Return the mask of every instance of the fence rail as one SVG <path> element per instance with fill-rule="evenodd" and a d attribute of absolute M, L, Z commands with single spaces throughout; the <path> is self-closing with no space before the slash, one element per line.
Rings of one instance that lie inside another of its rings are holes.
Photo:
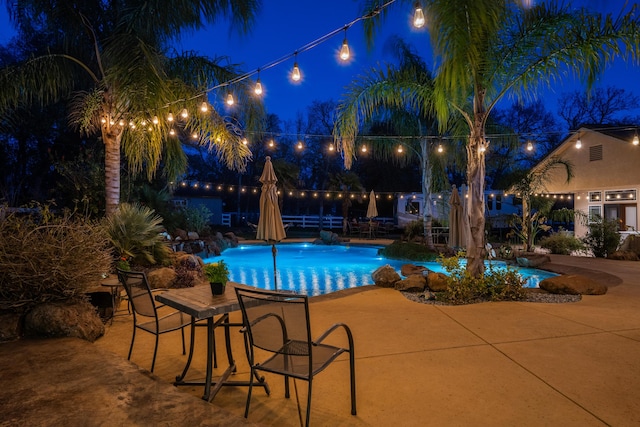
<path fill-rule="evenodd" d="M 320 228 L 320 217 L 317 215 L 282 215 L 282 220 L 285 225 L 289 224 L 293 227 L 308 228 Z M 343 225 L 342 224 L 343 216 L 324 216 L 322 219 L 322 229 L 342 229 Z M 231 226 L 233 221 L 234 213 L 222 213 L 222 226 Z M 376 221 L 385 223 L 394 221 L 393 218 L 387 217 L 377 217 Z"/>

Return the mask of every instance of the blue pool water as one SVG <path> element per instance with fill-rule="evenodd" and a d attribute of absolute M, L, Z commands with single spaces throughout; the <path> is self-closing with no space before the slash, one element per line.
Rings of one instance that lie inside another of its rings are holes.
<path fill-rule="evenodd" d="M 276 260 L 278 284 L 278 290 L 289 290 L 312 296 L 329 293 L 349 288 L 373 284 L 371 273 L 381 266 L 388 264 L 399 272 L 402 265 L 410 261 L 388 259 L 377 255 L 379 246 L 338 246 L 316 245 L 305 243 L 276 244 L 277 251 Z M 236 282 L 264 289 L 275 289 L 272 250 L 270 245 L 245 245 L 225 250 L 221 256 L 204 259 L 205 263 L 218 262 L 221 258 L 228 264 L 230 271 L 230 280 Z M 557 275 L 543 270 L 519 268 L 519 273 L 527 279 L 527 287 L 537 287 L 540 280 Z M 425 266 L 433 271 L 446 273 L 438 262 L 411 262 L 411 263 Z M 506 266 L 504 262 L 492 261 L 493 265 Z"/>

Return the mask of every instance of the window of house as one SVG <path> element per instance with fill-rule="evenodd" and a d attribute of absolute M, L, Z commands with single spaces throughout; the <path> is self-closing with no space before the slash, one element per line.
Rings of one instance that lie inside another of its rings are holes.
<path fill-rule="evenodd" d="M 599 205 L 595 206 L 589 206 L 588 211 L 588 219 L 589 223 L 595 222 L 598 219 L 602 217 L 602 207 Z"/>
<path fill-rule="evenodd" d="M 598 191 L 596 192 L 589 192 L 589 194 L 588 198 L 589 202 L 600 202 L 602 199 L 602 192 Z"/>
<path fill-rule="evenodd" d="M 605 191 L 605 202 L 609 202 L 635 201 L 637 197 L 636 190 L 614 190 L 612 191 Z"/>

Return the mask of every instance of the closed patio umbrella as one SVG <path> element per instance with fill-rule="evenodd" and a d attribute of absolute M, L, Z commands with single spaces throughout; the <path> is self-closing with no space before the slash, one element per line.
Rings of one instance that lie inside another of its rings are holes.
<path fill-rule="evenodd" d="M 276 185 L 277 180 L 270 156 L 267 156 L 262 174 L 259 180 L 262 184 L 260 200 L 260 213 L 257 231 L 256 238 L 272 244 L 272 248 L 274 271 L 274 282 L 275 290 L 277 290 L 276 258 L 277 250 L 274 244 L 286 238 L 286 234 L 278 204 L 278 198 Z"/>
<path fill-rule="evenodd" d="M 366 217 L 370 219 L 377 217 L 378 215 L 376 200 L 374 191 L 372 189 L 369 198 L 369 202 Z"/>
<path fill-rule="evenodd" d="M 466 247 L 466 233 L 464 219 L 463 220 L 464 211 L 459 193 L 455 185 L 452 188 L 452 192 L 449 203 L 450 203 L 449 218 L 449 246 L 453 248 Z"/>

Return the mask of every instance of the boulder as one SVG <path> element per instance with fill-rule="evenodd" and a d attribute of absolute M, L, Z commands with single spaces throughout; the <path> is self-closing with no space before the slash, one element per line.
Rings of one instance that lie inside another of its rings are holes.
<path fill-rule="evenodd" d="M 184 230 L 180 229 L 176 229 L 174 232 L 174 240 L 183 240 L 181 241 L 187 240 L 188 236 L 187 232 Z"/>
<path fill-rule="evenodd" d="M 237 247 L 239 243 L 239 238 L 232 232 L 228 232 L 224 234 L 224 238 L 229 242 L 230 242 L 230 247 Z"/>
<path fill-rule="evenodd" d="M 636 261 L 640 260 L 637 253 L 630 250 L 618 250 L 607 256 L 607 258 L 617 260 L 632 261 Z"/>
<path fill-rule="evenodd" d="M 419 266 L 412 264 L 405 264 L 401 266 L 401 275 L 407 277 L 414 275 L 423 275 L 425 271 L 429 270 L 427 268 L 423 266 Z"/>
<path fill-rule="evenodd" d="M 550 293 L 559 294 L 582 295 L 602 295 L 606 293 L 608 289 L 607 286 L 597 282 L 587 277 L 579 275 L 562 275 L 542 280 L 539 284 L 540 289 L 542 289 Z"/>
<path fill-rule="evenodd" d="M 200 238 L 198 233 L 193 231 L 191 231 L 187 233 L 187 236 L 188 240 L 199 240 Z"/>
<path fill-rule="evenodd" d="M 400 275 L 388 264 L 377 268 L 372 274 L 372 278 L 375 284 L 382 287 L 394 287 L 395 283 L 401 279 Z"/>
<path fill-rule="evenodd" d="M 191 254 L 183 253 L 178 253 L 175 258 L 174 265 L 177 266 L 181 266 L 193 270 L 199 269 L 201 270 L 204 264 L 201 258 L 197 256 Z"/>
<path fill-rule="evenodd" d="M 151 271 L 147 273 L 147 277 L 149 285 L 151 289 L 166 288 L 171 288 L 177 276 L 176 271 L 172 268 L 167 267 L 163 267 Z"/>
<path fill-rule="evenodd" d="M 9 311 L 5 312 L 0 312 L 0 342 L 14 341 L 20 338 L 21 328 L 20 329 L 21 320 L 21 316 L 17 313 Z"/>
<path fill-rule="evenodd" d="M 527 253 L 523 253 L 516 258 L 517 264 L 522 267 L 532 268 L 536 268 L 545 263 L 551 262 L 551 258 L 545 254 Z"/>
<path fill-rule="evenodd" d="M 442 292 L 446 290 L 448 286 L 448 277 L 443 273 L 432 272 L 430 271 L 427 276 L 427 286 L 431 291 L 436 292 Z"/>
<path fill-rule="evenodd" d="M 322 242 L 323 243 L 329 245 L 339 244 L 342 243 L 342 238 L 337 234 L 333 232 L 324 230 L 320 230 L 320 238 Z"/>
<path fill-rule="evenodd" d="M 419 292 L 424 291 L 427 281 L 425 277 L 420 274 L 413 274 L 402 280 L 395 282 L 394 287 L 397 290 L 402 291 Z"/>
<path fill-rule="evenodd" d="M 24 325 L 24 335 L 32 337 L 77 337 L 92 342 L 104 334 L 104 325 L 93 306 L 86 302 L 82 302 L 70 303 L 66 302 L 44 303 L 36 306 L 25 316 Z"/>

